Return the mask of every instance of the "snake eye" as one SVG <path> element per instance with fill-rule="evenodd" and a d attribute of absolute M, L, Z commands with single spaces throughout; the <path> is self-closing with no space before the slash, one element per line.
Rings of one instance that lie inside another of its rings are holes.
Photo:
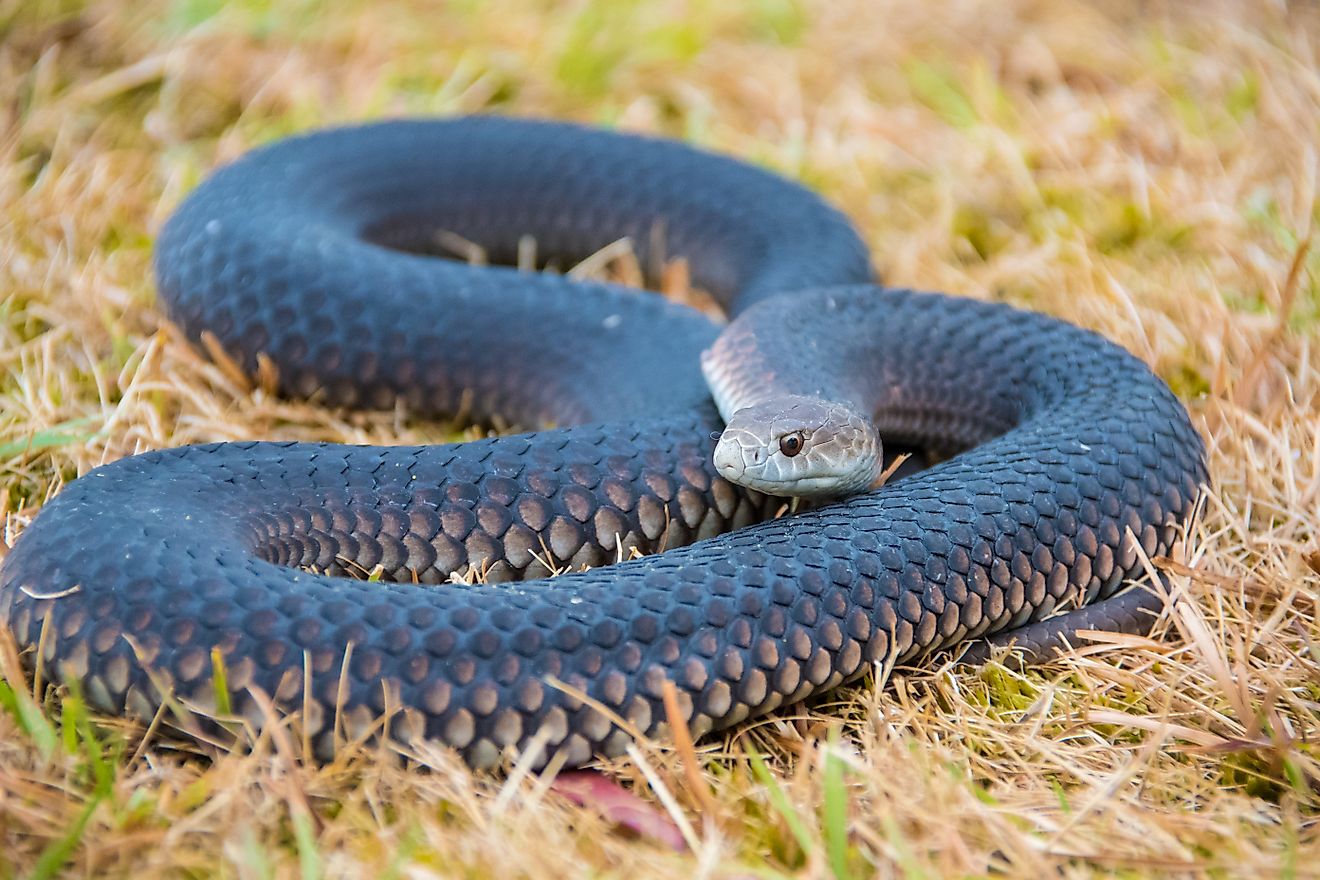
<path fill-rule="evenodd" d="M 781 453 L 788 457 L 794 457 L 803 449 L 803 436 L 799 433 L 793 433 L 787 434 L 780 438 L 779 445 Z"/>

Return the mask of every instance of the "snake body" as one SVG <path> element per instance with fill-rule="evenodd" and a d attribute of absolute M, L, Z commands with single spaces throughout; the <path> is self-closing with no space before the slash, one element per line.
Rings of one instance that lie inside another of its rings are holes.
<path fill-rule="evenodd" d="M 1094 333 L 1002 305 L 874 287 L 865 247 L 844 218 L 808 191 L 749 166 L 675 143 L 532 121 L 474 118 L 377 124 L 305 135 L 258 150 L 212 176 L 183 203 L 157 241 L 157 284 L 168 312 L 194 340 L 208 333 L 248 371 L 271 359 L 282 390 L 339 405 L 393 406 L 543 428 L 533 433 L 419 448 L 245 441 L 161 450 L 103 465 L 66 487 L 25 530 L 0 568 L 0 616 L 51 679 L 75 683 L 98 709 L 152 718 L 164 700 L 265 722 L 261 693 L 297 712 L 319 757 L 386 717 L 391 738 L 406 744 L 437 740 L 484 767 L 519 749 L 574 764 L 623 751 L 633 734 L 664 732 L 664 683 L 676 685 L 680 713 L 697 736 L 806 697 L 884 664 L 913 662 L 941 647 L 1005 633 L 1038 648 L 1086 626 L 1137 627 L 1150 594 L 1119 589 L 1142 571 L 1138 556 L 1169 551 L 1205 477 L 1201 442 L 1174 394 L 1139 361 Z M 711 459 L 721 424 L 698 364 L 708 348 L 718 393 L 842 395 L 866 405 L 884 437 L 952 455 L 924 472 L 848 499 L 772 520 L 779 501 L 724 481 Z M 735 318 L 724 331 L 699 314 L 656 297 L 560 276 L 435 259 L 441 230 L 479 245 L 494 263 L 513 263 L 532 237 L 541 260 L 566 265 L 626 234 L 646 269 L 676 255 Z M 449 575 L 476 569 L 486 583 L 448 583 Z M 551 581 L 507 584 L 564 570 Z"/>

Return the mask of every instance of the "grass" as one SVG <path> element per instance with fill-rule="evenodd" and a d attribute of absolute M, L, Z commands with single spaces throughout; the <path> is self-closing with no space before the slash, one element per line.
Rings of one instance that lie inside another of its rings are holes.
<path fill-rule="evenodd" d="M 9 543 L 64 481 L 123 454 L 189 442 L 262 437 L 368 442 L 435 441 L 444 430 L 389 414 L 333 412 L 254 391 L 183 344 L 155 308 L 149 266 L 153 232 L 206 170 L 256 144 L 314 124 L 389 114 L 485 111 L 551 115 L 677 136 L 763 164 L 814 185 L 858 222 L 888 280 L 1039 308 L 1101 331 L 1146 359 L 1185 398 L 1208 443 L 1214 486 L 1203 522 L 1170 572 L 1189 598 L 1152 639 L 1107 637 L 1044 669 L 924 669 L 843 690 L 683 750 L 645 743 L 606 770 L 692 832 L 686 854 L 616 831 L 592 810 L 557 798 L 540 778 L 475 776 L 439 752 L 424 773 L 365 748 L 326 767 L 302 766 L 276 736 L 206 759 L 112 718 L 92 717 L 76 694 L 51 695 L 22 674 L 11 646 L 0 646 L 0 876 L 60 876 L 627 876 L 1314 876 L 1320 849 L 1320 624 L 1320 249 L 1313 247 L 1320 133 L 1319 19 L 1301 4 L 1133 4 L 748 0 L 370 2 L 0 0 L 0 514 Z"/>

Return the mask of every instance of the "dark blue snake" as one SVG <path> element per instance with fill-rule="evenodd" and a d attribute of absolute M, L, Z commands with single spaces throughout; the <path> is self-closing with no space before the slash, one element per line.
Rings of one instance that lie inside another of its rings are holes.
<path fill-rule="evenodd" d="M 699 736 L 858 677 L 877 664 L 907 664 L 960 641 L 1015 638 L 1030 654 L 1085 628 L 1141 629 L 1159 597 L 1123 587 L 1177 540 L 1206 476 L 1201 442 L 1176 396 L 1138 360 L 1094 334 L 1004 305 L 874 287 L 866 249 L 844 217 L 807 191 L 751 166 L 668 142 L 540 122 L 474 118 L 377 124 L 317 133 L 268 146 L 217 172 L 187 199 L 159 236 L 156 261 L 160 299 L 193 340 L 206 334 L 251 373 L 268 359 L 283 391 L 337 405 L 405 408 L 542 430 L 455 445 L 388 447 L 259 442 L 183 447 L 134 456 L 94 470 L 65 488 L 26 529 L 0 568 L 0 615 L 49 680 L 76 683 L 98 709 L 151 719 L 163 702 L 265 721 L 258 691 L 300 719 L 318 757 L 346 738 L 383 730 L 405 747 L 434 739 L 484 767 L 530 747 L 573 764 L 621 752 L 634 734 L 665 733 L 664 683 L 674 683 L 683 720 Z M 510 267 L 520 256 L 563 268 L 626 235 L 649 276 L 677 257 L 735 319 L 718 347 L 746 377 L 790 380 L 798 362 L 843 373 L 849 389 L 865 388 L 885 440 L 934 450 L 944 458 L 929 469 L 849 499 L 769 520 L 781 502 L 722 480 L 710 459 L 721 427 L 698 363 L 722 330 L 699 313 L 645 293 Z M 498 265 L 476 267 L 439 257 L 463 240 Z"/>

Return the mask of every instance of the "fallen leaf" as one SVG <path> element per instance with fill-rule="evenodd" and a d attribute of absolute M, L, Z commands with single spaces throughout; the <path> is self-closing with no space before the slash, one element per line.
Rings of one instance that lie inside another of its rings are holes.
<path fill-rule="evenodd" d="M 677 825 L 660 811 L 641 798 L 596 771 L 568 771 L 557 776 L 551 786 L 552 790 L 577 805 L 593 808 L 608 820 L 633 831 L 642 837 L 658 842 L 676 851 L 686 851 L 687 845 Z"/>

